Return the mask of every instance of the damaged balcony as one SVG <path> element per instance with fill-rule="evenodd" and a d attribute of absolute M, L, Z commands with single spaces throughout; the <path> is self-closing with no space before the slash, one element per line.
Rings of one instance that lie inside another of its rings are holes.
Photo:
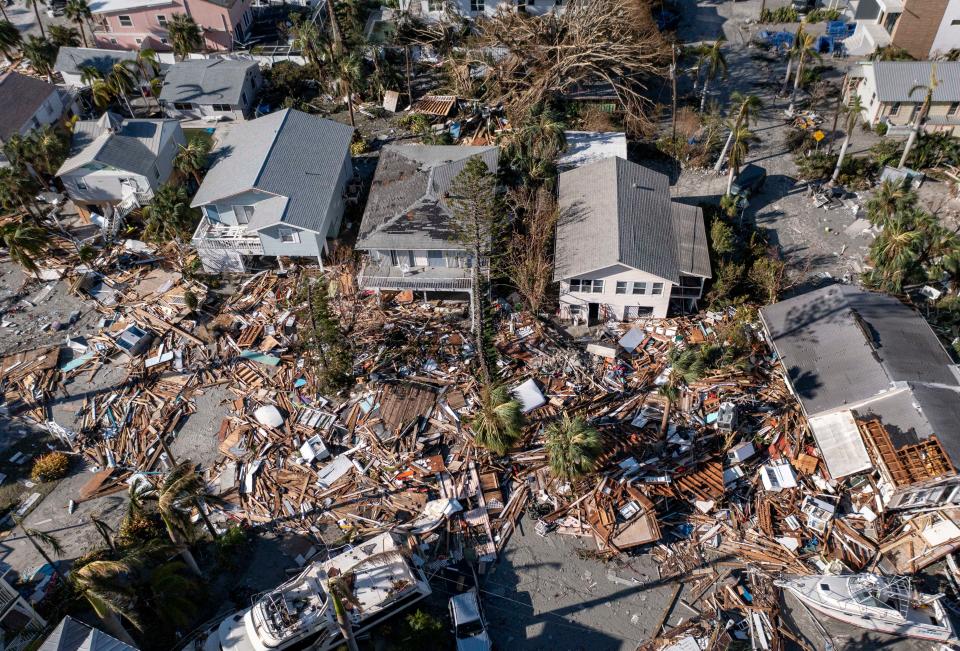
<path fill-rule="evenodd" d="M 389 259 L 376 260 L 368 258 L 358 280 L 358 284 L 362 289 L 396 291 L 449 291 L 472 292 L 472 269 L 441 266 L 398 267 L 391 264 Z"/>
<path fill-rule="evenodd" d="M 231 226 L 210 222 L 207 217 L 203 217 L 193 235 L 192 242 L 197 249 L 229 251 L 245 255 L 263 255 L 263 246 L 258 234 L 250 234 L 244 226 Z"/>

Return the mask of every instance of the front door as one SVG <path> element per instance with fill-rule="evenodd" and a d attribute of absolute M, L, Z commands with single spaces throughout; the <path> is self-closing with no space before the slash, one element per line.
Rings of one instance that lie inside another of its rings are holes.
<path fill-rule="evenodd" d="M 599 318 L 599 311 L 600 303 L 588 303 L 588 326 L 594 325 L 598 322 Z"/>

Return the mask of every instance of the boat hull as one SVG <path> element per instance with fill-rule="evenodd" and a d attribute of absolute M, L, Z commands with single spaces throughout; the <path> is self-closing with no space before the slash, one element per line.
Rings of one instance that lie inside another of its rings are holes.
<path fill-rule="evenodd" d="M 938 626 L 926 625 L 909 622 L 905 623 L 892 622 L 881 618 L 851 614 L 811 598 L 799 590 L 788 585 L 783 585 L 784 589 L 788 590 L 803 603 L 813 609 L 832 618 L 859 628 L 887 634 L 945 643 L 956 645 L 960 643 L 951 630 Z"/>

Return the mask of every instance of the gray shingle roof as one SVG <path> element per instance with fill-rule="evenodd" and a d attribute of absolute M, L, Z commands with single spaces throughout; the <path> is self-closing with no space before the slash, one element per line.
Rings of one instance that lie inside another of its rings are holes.
<path fill-rule="evenodd" d="M 192 202 L 195 207 L 216 202 L 239 193 L 253 189 L 289 198 L 282 222 L 317 232 L 321 229 L 338 185 L 340 173 L 349 150 L 353 129 L 343 124 L 290 109 L 286 109 L 251 121 L 234 125 L 212 153 L 214 161 Z"/>
<path fill-rule="evenodd" d="M 10 136 L 20 131 L 41 106 L 58 88 L 42 80 L 17 73 L 12 71 L 0 76 L 0 141 L 4 141 Z"/>
<path fill-rule="evenodd" d="M 121 170 L 147 175 L 152 174 L 152 168 L 163 146 L 180 126 L 176 120 L 127 119 L 121 122 L 118 129 L 111 132 L 108 127 L 113 121 L 101 120 L 79 122 L 75 127 L 71 155 L 63 164 L 56 174 L 61 175 L 94 161 Z"/>
<path fill-rule="evenodd" d="M 619 264 L 626 265 L 661 277 L 672 282 L 679 282 L 680 272 L 709 277 L 710 273 L 702 215 L 699 209 L 674 203 L 670 199 L 668 178 L 662 174 L 618 157 L 611 157 L 559 174 L 559 204 L 560 214 L 557 231 L 555 279 L 560 280 Z"/>
<path fill-rule="evenodd" d="M 96 628 L 92 627 L 67 615 L 47 637 L 37 651 L 137 651 L 134 647 L 128 645 Z"/>
<path fill-rule="evenodd" d="M 471 158 L 479 155 L 491 172 L 495 172 L 498 164 L 499 148 L 491 146 L 466 146 L 388 145 L 382 149 L 360 227 L 357 248 L 362 250 L 385 249 L 459 249 L 463 246 L 457 241 L 449 210 L 443 198 L 455 178 Z"/>
<path fill-rule="evenodd" d="M 91 67 L 106 75 L 110 72 L 114 64 L 123 61 L 136 61 L 136 52 L 123 50 L 71 47 L 64 46 L 59 48 L 55 66 L 56 71 L 69 74 L 81 74 L 84 68 Z"/>
<path fill-rule="evenodd" d="M 949 62 L 879 61 L 873 63 L 878 99 L 883 102 L 922 102 L 927 92 L 925 88 L 917 89 L 911 96 L 911 89 L 929 84 L 933 66 L 935 65 L 935 76 L 939 83 L 933 94 L 933 102 L 953 102 L 960 101 L 960 62 Z"/>
<path fill-rule="evenodd" d="M 222 59 L 200 59 L 180 62 L 173 64 L 166 73 L 159 99 L 165 102 L 187 102 L 205 105 L 214 104 L 239 104 L 245 78 L 250 69 L 258 66 L 257 62 Z"/>
<path fill-rule="evenodd" d="M 960 381 L 951 366 L 952 361 L 930 327 L 919 314 L 893 297 L 844 285 L 831 285 L 760 309 L 760 313 L 793 387 L 809 416 L 845 408 L 853 409 L 860 416 L 877 416 L 888 426 L 895 444 L 905 445 L 935 433 L 956 463 L 960 462 Z"/>

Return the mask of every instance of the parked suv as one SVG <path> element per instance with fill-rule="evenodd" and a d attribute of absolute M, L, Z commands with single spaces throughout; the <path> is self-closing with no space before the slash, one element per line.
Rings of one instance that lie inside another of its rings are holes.
<path fill-rule="evenodd" d="M 449 601 L 449 608 L 451 620 L 453 624 L 457 651 L 492 651 L 492 646 L 480 605 L 476 589 L 472 589 L 464 593 L 452 597 Z"/>
<path fill-rule="evenodd" d="M 749 164 L 741 170 L 731 186 L 731 194 L 748 198 L 759 192 L 762 188 L 766 179 L 767 174 L 765 169 L 754 164 Z"/>

